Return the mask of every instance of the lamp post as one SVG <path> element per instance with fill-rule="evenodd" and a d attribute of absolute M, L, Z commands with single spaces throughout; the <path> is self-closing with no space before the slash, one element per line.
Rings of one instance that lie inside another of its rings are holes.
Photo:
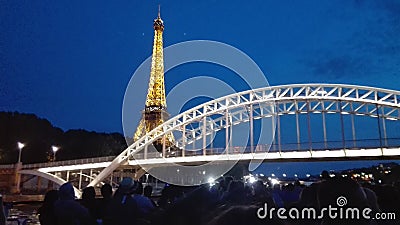
<path fill-rule="evenodd" d="M 19 150 L 18 161 L 15 168 L 15 191 L 16 193 L 20 193 L 21 175 L 19 173 L 22 167 L 21 156 L 22 150 L 24 147 L 26 145 L 20 142 L 17 142 L 17 146 Z"/>
<path fill-rule="evenodd" d="M 59 149 L 60 148 L 56 146 L 52 146 L 52 150 L 54 155 L 53 161 L 56 161 L 56 154 Z"/>
<path fill-rule="evenodd" d="M 23 147 L 24 149 L 25 144 L 24 144 L 20 142 L 18 142 L 17 145 L 18 145 L 19 153 L 18 159 L 18 163 L 21 163 L 21 154 Z"/>

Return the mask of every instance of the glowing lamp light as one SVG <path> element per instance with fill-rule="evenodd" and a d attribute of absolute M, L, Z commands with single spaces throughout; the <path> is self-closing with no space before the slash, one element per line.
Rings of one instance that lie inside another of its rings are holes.
<path fill-rule="evenodd" d="M 272 180 L 271 178 L 271 183 L 272 185 L 279 184 L 279 180 L 274 178 Z"/>
<path fill-rule="evenodd" d="M 60 148 L 56 146 L 52 146 L 52 150 L 55 154 L 59 149 Z"/>
<path fill-rule="evenodd" d="M 251 176 L 250 175 L 249 182 L 249 183 L 253 183 L 257 181 L 257 179 L 255 177 Z"/>
<path fill-rule="evenodd" d="M 20 142 L 17 143 L 19 149 L 21 149 L 26 145 Z"/>
<path fill-rule="evenodd" d="M 25 144 L 21 143 L 22 142 L 17 142 L 18 147 L 19 151 L 18 159 L 18 163 L 21 163 L 21 158 L 22 148 L 24 148 Z"/>
<path fill-rule="evenodd" d="M 208 177 L 208 182 L 210 186 L 210 187 L 215 185 L 215 179 L 211 177 L 209 179 Z"/>
<path fill-rule="evenodd" d="M 54 156 L 53 161 L 56 161 L 56 154 L 59 149 L 59 147 L 55 146 L 51 146 Z"/>

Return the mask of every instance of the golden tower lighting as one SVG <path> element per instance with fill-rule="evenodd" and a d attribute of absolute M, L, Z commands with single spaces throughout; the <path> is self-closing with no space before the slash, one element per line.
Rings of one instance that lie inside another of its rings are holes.
<path fill-rule="evenodd" d="M 154 39 L 152 57 L 150 76 L 149 85 L 146 100 L 145 107 L 142 112 L 142 116 L 134 136 L 134 141 L 136 141 L 158 126 L 165 122 L 169 117 L 167 110 L 166 98 L 165 94 L 164 75 L 163 50 L 163 37 L 164 25 L 160 15 L 160 10 L 159 8 L 158 17 L 154 21 L 153 25 L 154 31 Z M 175 141 L 172 134 L 167 134 L 165 137 L 165 147 L 167 148 L 173 146 Z M 160 152 L 164 142 L 164 138 L 160 138 L 153 143 Z"/>

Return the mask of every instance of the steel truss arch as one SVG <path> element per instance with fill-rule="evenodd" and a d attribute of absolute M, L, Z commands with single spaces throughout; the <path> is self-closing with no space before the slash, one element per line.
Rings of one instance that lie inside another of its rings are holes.
<path fill-rule="evenodd" d="M 292 85 L 286 85 L 267 87 L 236 93 L 212 100 L 188 110 L 170 119 L 150 132 L 145 136 L 141 138 L 131 145 L 113 160 L 110 165 L 101 172 L 88 186 L 94 186 L 104 179 L 120 166 L 126 164 L 129 158 L 141 151 L 156 140 L 173 131 L 183 131 L 186 125 L 212 115 L 222 115 L 229 112 L 230 121 L 224 123 L 222 119 L 213 121 L 214 125 L 210 128 L 215 131 L 221 129 L 250 120 L 250 114 L 255 119 L 271 116 L 299 113 L 316 113 L 320 112 L 345 113 L 350 113 L 363 116 L 380 117 L 391 120 L 400 120 L 400 91 L 391 90 L 371 87 L 339 84 L 294 84 Z M 200 127 L 184 132 L 193 134 L 192 136 L 188 135 L 187 138 L 195 140 L 210 134 L 209 130 Z M 249 113 L 250 105 L 253 113 Z"/>
<path fill-rule="evenodd" d="M 321 98 L 322 99 L 304 99 L 298 100 L 292 99 L 278 100 L 274 100 L 275 110 L 271 110 L 269 106 L 263 108 L 263 105 L 259 103 L 253 104 L 253 119 L 255 120 L 275 116 L 279 116 L 300 113 L 300 114 L 311 113 L 332 113 L 351 114 L 359 116 L 379 117 L 384 119 L 393 120 L 400 120 L 398 108 L 391 106 L 387 106 L 374 103 L 367 103 L 360 101 L 353 101 L 325 99 Z M 250 121 L 250 113 L 246 106 L 241 109 L 230 114 L 233 119 L 233 123 L 234 125 Z M 189 144 L 196 140 L 202 139 L 202 127 L 197 127 L 187 132 L 185 144 Z M 217 131 L 223 128 L 221 125 L 224 118 L 220 117 L 212 121 L 215 127 L 212 131 Z M 178 146 L 182 146 L 182 138 L 177 141 Z M 206 133 L 207 136 L 211 134 L 208 129 Z"/>

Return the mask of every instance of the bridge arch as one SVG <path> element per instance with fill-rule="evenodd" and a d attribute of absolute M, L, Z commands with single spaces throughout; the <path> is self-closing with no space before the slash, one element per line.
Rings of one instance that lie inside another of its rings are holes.
<path fill-rule="evenodd" d="M 32 175 L 44 178 L 57 184 L 61 186 L 63 184 L 67 182 L 67 181 L 57 176 L 50 173 L 44 172 L 37 170 L 21 170 L 17 172 L 20 174 Z M 78 198 L 80 198 L 82 193 L 81 192 L 80 190 L 75 187 L 74 188 L 75 196 Z"/>
<path fill-rule="evenodd" d="M 294 84 L 260 88 L 232 94 L 204 103 L 182 113 L 170 119 L 131 145 L 112 161 L 110 165 L 101 172 L 89 185 L 94 186 L 104 179 L 117 168 L 121 165 L 126 164 L 129 158 L 135 154 L 143 150 L 146 160 L 146 147 L 156 140 L 173 131 L 185 131 L 185 125 L 196 121 L 200 121 L 205 117 L 218 114 L 226 116 L 219 119 L 212 128 L 212 130 L 219 130 L 235 124 L 239 124 L 251 120 L 266 117 L 289 114 L 296 112 L 313 113 L 319 112 L 348 113 L 365 116 L 376 117 L 392 120 L 400 120 L 400 91 L 369 87 L 352 85 L 334 84 Z M 191 130 L 192 136 L 188 135 L 186 138 L 194 140 L 205 137 L 209 134 L 208 130 L 203 127 L 199 127 Z"/>

